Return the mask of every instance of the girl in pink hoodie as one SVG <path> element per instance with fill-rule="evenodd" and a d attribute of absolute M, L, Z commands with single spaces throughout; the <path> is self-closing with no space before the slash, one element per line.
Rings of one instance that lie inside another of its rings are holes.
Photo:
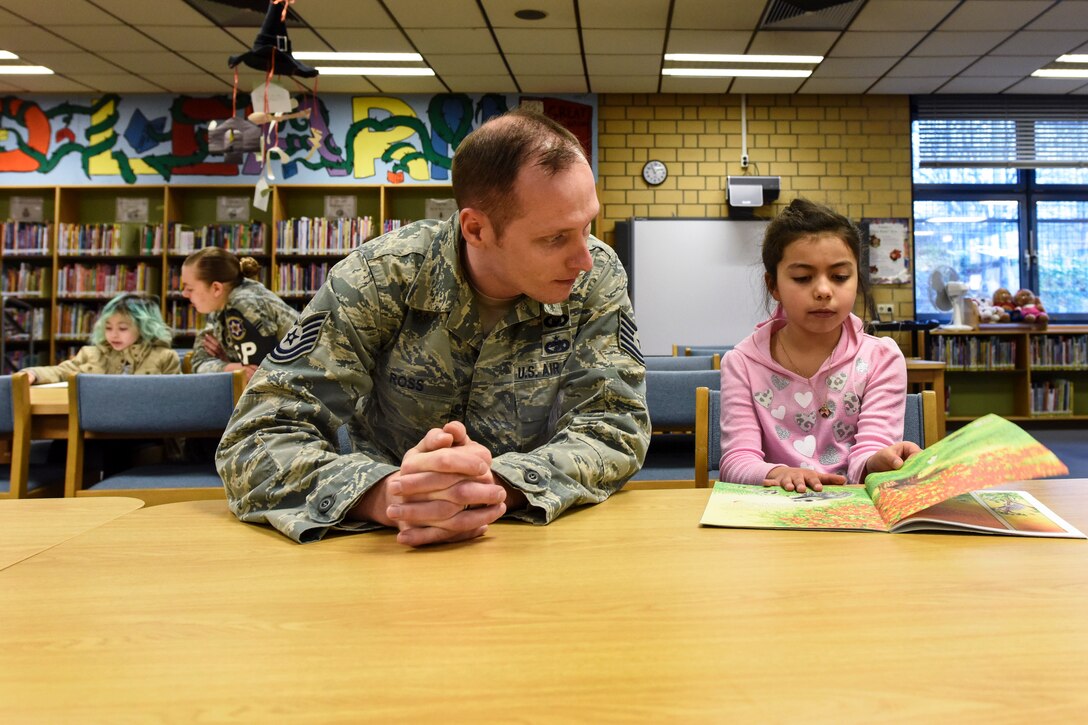
<path fill-rule="evenodd" d="M 766 287 L 778 305 L 773 315 L 724 357 L 721 369 L 721 481 L 781 487 L 788 491 L 821 490 L 824 484 L 862 483 L 868 473 L 898 469 L 906 458 L 919 450 L 915 444 L 902 441 L 907 371 L 903 355 L 893 340 L 864 334 L 862 321 L 851 312 L 859 291 L 868 303 L 869 291 L 859 272 L 861 241 L 856 227 L 847 219 L 827 207 L 797 198 L 767 226 L 762 250 Z"/>

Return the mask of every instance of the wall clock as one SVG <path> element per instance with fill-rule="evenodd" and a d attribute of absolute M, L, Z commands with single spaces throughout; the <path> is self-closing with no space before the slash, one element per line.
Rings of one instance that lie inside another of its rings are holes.
<path fill-rule="evenodd" d="M 664 182 L 667 177 L 667 167 L 662 161 L 656 160 L 649 160 L 644 166 L 642 170 L 642 176 L 646 183 L 652 186 L 659 185 Z"/>

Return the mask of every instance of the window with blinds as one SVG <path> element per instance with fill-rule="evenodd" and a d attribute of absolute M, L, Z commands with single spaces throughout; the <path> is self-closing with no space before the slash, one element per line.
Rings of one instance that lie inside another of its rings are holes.
<path fill-rule="evenodd" d="M 949 96 L 916 97 L 912 100 L 917 163 L 920 168 L 1016 168 L 1020 169 L 1088 167 L 1088 97 L 1046 96 Z"/>

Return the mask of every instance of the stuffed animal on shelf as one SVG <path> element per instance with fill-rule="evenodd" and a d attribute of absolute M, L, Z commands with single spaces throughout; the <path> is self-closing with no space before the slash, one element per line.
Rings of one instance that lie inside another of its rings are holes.
<path fill-rule="evenodd" d="M 1044 308 L 1040 299 L 1029 289 L 1024 288 L 1019 290 L 1014 296 L 1014 301 L 1016 304 L 1020 319 L 1025 322 L 1040 325 L 1046 325 L 1048 321 L 1049 317 Z"/>
<path fill-rule="evenodd" d="M 976 310 L 978 322 L 983 324 L 992 323 L 998 323 L 1008 320 L 1008 313 L 1002 308 L 995 306 L 984 300 L 973 300 Z"/>
<path fill-rule="evenodd" d="M 998 322 L 1009 322 L 1011 318 L 1011 314 L 1015 307 L 1012 294 L 1008 289 L 1002 287 L 997 289 L 993 294 L 992 301 L 992 306 L 1000 311 Z"/>

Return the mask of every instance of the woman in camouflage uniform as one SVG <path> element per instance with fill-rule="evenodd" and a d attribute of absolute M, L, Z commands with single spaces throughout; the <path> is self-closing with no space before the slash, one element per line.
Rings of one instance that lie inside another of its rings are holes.
<path fill-rule="evenodd" d="M 222 248 L 208 247 L 191 254 L 184 262 L 181 273 L 182 293 L 199 313 L 208 315 L 206 326 L 196 339 L 192 359 L 192 371 L 198 373 L 245 369 L 249 378 L 266 354 L 271 351 L 296 320 L 297 312 L 257 280 L 260 270 L 259 262 L 250 257 L 239 258 Z"/>

